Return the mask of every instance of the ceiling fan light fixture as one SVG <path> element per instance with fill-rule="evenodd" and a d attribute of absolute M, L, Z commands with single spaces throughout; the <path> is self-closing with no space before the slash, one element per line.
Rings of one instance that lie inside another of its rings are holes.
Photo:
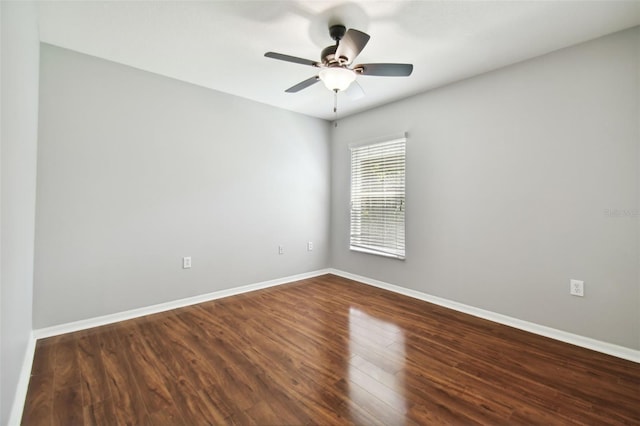
<path fill-rule="evenodd" d="M 332 91 L 345 91 L 356 78 L 355 72 L 347 68 L 335 67 L 323 68 L 319 73 L 319 77 L 327 88 Z"/>

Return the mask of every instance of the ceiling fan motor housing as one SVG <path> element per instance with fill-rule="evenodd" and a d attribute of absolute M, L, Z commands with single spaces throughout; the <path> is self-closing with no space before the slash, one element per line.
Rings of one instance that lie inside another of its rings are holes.
<path fill-rule="evenodd" d="M 329 30 L 331 38 L 337 42 L 339 42 L 344 36 L 346 32 L 346 27 L 342 25 L 334 25 L 329 28 Z"/>

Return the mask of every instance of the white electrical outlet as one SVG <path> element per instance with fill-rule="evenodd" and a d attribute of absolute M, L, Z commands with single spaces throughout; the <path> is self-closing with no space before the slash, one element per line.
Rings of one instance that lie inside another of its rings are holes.
<path fill-rule="evenodd" d="M 313 242 L 309 241 L 307 244 L 307 250 L 309 251 L 313 251 Z"/>
<path fill-rule="evenodd" d="M 583 297 L 584 295 L 584 281 L 571 279 L 570 282 L 570 293 L 571 295 Z"/>
<path fill-rule="evenodd" d="M 285 254 L 284 253 L 284 247 L 281 245 L 279 245 L 278 248 L 278 253 L 281 255 Z"/>
<path fill-rule="evenodd" d="M 191 257 L 183 257 L 183 269 L 187 269 L 191 268 L 192 264 Z"/>

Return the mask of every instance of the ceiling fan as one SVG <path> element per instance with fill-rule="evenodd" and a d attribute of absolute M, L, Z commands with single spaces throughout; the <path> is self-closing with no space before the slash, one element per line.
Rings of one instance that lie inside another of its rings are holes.
<path fill-rule="evenodd" d="M 409 76 L 413 70 L 413 64 L 379 63 L 351 65 L 355 59 L 365 47 L 370 38 L 369 34 L 353 29 L 346 30 L 344 25 L 334 25 L 329 28 L 330 36 L 336 43 L 323 49 L 321 53 L 321 63 L 306 59 L 273 52 L 268 52 L 263 56 L 275 59 L 320 68 L 319 74 L 286 89 L 286 93 L 295 93 L 312 85 L 321 80 L 328 89 L 336 93 L 347 89 L 355 80 L 357 75 L 372 76 L 394 77 Z"/>

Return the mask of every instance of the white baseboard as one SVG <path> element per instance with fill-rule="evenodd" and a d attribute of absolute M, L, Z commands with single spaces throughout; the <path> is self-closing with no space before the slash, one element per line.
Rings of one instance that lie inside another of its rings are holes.
<path fill-rule="evenodd" d="M 575 334 L 500 314 L 478 308 L 453 301 L 406 288 L 339 270 L 330 268 L 329 273 L 404 295 L 448 308 L 498 323 L 571 344 L 635 362 L 640 364 L 640 351 Z"/>
<path fill-rule="evenodd" d="M 36 339 L 33 332 L 31 332 L 29 337 L 17 385 L 13 403 L 11 409 L 8 422 L 8 426 L 20 425 L 23 413 L 24 405 L 26 398 L 31 374 L 35 351 L 36 343 Z"/>
<path fill-rule="evenodd" d="M 329 273 L 328 269 L 319 270 L 238 287 L 186 298 L 150 306 L 73 322 L 34 330 L 34 334 L 36 339 L 44 338 L 91 328 L 162 312 L 209 301 L 222 298 L 276 286 L 322 275 Z"/>

